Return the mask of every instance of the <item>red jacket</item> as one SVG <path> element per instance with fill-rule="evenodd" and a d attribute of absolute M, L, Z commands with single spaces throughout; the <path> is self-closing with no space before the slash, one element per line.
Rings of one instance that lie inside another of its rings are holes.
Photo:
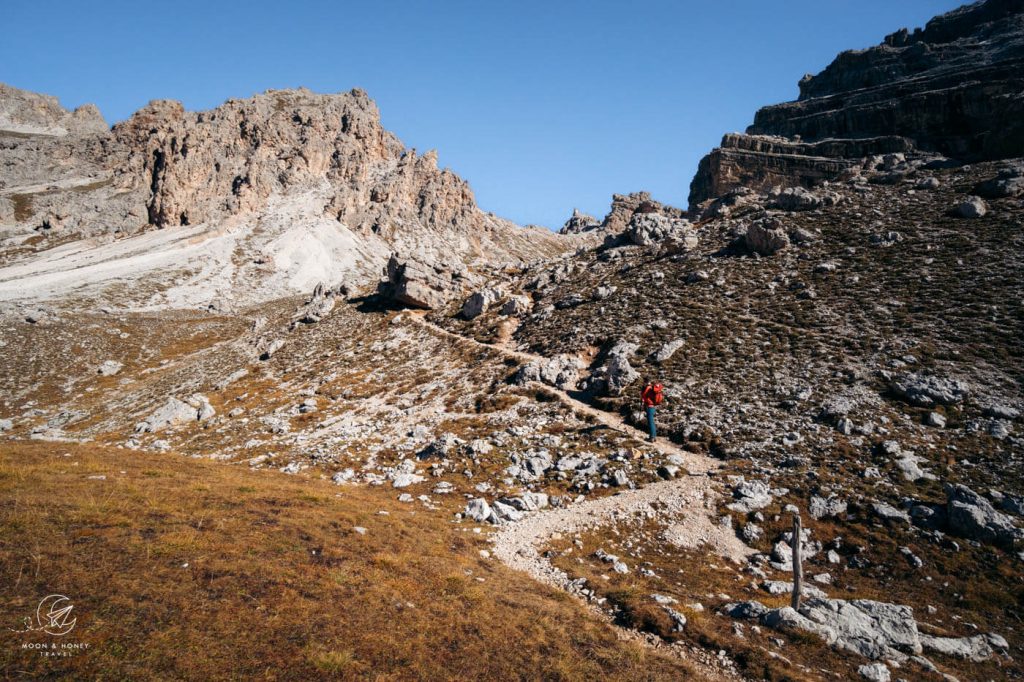
<path fill-rule="evenodd" d="M 644 408 L 656 406 L 663 400 L 663 384 L 657 383 L 644 387 L 641 394 L 642 402 Z"/>

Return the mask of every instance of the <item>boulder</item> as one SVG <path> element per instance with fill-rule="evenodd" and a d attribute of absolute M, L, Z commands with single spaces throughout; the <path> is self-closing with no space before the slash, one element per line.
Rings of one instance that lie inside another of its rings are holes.
<path fill-rule="evenodd" d="M 174 397 L 170 397 L 166 402 L 142 422 L 135 426 L 136 433 L 155 432 L 167 427 L 198 420 L 199 410 L 195 407 Z"/>
<path fill-rule="evenodd" d="M 773 499 L 770 493 L 770 487 L 766 481 L 743 481 L 734 488 L 733 495 L 736 501 L 727 505 L 727 509 L 743 513 L 749 513 L 763 508 L 772 503 Z"/>
<path fill-rule="evenodd" d="M 684 217 L 684 211 L 663 204 L 653 199 L 648 192 L 636 192 L 625 195 L 617 194 L 613 195 L 610 210 L 601 223 L 601 227 L 613 238 L 626 229 L 636 215 L 651 214 L 658 214 L 675 219 Z"/>
<path fill-rule="evenodd" d="M 759 620 L 771 610 L 768 607 L 757 601 L 752 600 L 736 603 L 731 603 L 727 604 L 722 608 L 722 612 L 733 618 L 746 620 L 755 619 Z"/>
<path fill-rule="evenodd" d="M 579 376 L 580 362 L 576 357 L 569 355 L 562 355 L 543 360 L 534 360 L 520 368 L 513 379 L 514 383 L 521 386 L 531 382 L 539 382 L 565 390 L 574 389 Z"/>
<path fill-rule="evenodd" d="M 284 339 L 277 338 L 270 341 L 266 345 L 263 351 L 260 355 L 260 359 L 265 361 L 273 357 L 273 355 L 285 345 Z"/>
<path fill-rule="evenodd" d="M 887 503 L 881 502 L 875 502 L 871 504 L 871 508 L 874 515 L 886 523 L 910 523 L 910 518 L 908 514 L 898 509 Z"/>
<path fill-rule="evenodd" d="M 912 607 L 869 600 L 841 600 L 810 598 L 803 603 L 799 613 L 805 620 L 793 618 L 791 613 L 788 619 L 777 619 L 786 625 L 817 634 L 836 648 L 852 652 L 872 660 L 889 659 L 904 660 L 907 654 L 921 654 L 922 646 Z M 774 615 L 770 612 L 762 618 L 766 625 L 770 625 Z"/>
<path fill-rule="evenodd" d="M 465 444 L 465 441 L 450 433 L 444 433 L 416 454 L 419 459 L 424 459 L 435 458 L 446 459 L 454 455 L 458 454 Z"/>
<path fill-rule="evenodd" d="M 988 211 L 988 207 L 985 201 L 979 197 L 972 196 L 958 204 L 954 210 L 955 215 L 961 218 L 970 219 L 974 219 L 984 217 Z"/>
<path fill-rule="evenodd" d="M 503 305 L 500 311 L 502 315 L 511 316 L 521 316 L 529 313 L 533 306 L 533 300 L 529 296 L 521 295 L 516 295 L 508 298 Z"/>
<path fill-rule="evenodd" d="M 936 404 L 951 405 L 960 403 L 966 398 L 970 391 L 968 384 L 961 380 L 948 377 L 942 377 L 917 373 L 911 373 L 895 379 L 890 385 L 895 394 L 915 405 L 922 407 L 932 407 Z"/>
<path fill-rule="evenodd" d="M 497 525 L 509 522 L 515 522 L 523 519 L 523 513 L 511 505 L 500 501 L 495 501 L 491 506 L 491 514 L 490 521 Z"/>
<path fill-rule="evenodd" d="M 298 320 L 306 324 L 313 324 L 318 322 L 325 318 L 332 312 L 335 305 L 334 293 L 326 289 L 323 283 L 318 283 L 311 296 L 300 309 L 297 316 Z"/>
<path fill-rule="evenodd" d="M 492 511 L 490 506 L 484 498 L 476 498 L 470 500 L 467 504 L 464 511 L 465 516 L 478 522 L 486 522 L 492 517 Z"/>
<path fill-rule="evenodd" d="M 883 663 L 873 663 L 864 665 L 858 666 L 858 672 L 862 677 L 870 682 L 890 682 L 891 678 L 890 669 Z"/>
<path fill-rule="evenodd" d="M 201 422 L 211 418 L 216 414 L 215 410 L 206 397 L 200 394 L 194 394 L 190 400 L 190 403 L 196 408 L 196 419 Z"/>
<path fill-rule="evenodd" d="M 637 348 L 636 344 L 620 341 L 609 352 L 607 362 L 604 369 L 605 385 L 605 390 L 608 395 L 617 396 L 622 394 L 626 387 L 640 379 L 639 373 L 630 365 L 629 358 Z"/>
<path fill-rule="evenodd" d="M 983 198 L 996 199 L 1015 197 L 1024 194 L 1024 164 L 1017 164 L 1001 168 L 996 177 L 979 183 L 974 189 L 975 193 Z"/>
<path fill-rule="evenodd" d="M 790 245 L 789 237 L 782 224 L 777 218 L 764 218 L 751 223 L 745 234 L 745 243 L 748 249 L 763 256 L 769 256 Z"/>
<path fill-rule="evenodd" d="M 500 300 L 501 293 L 498 289 L 488 288 L 474 293 L 465 301 L 462 307 L 462 314 L 465 319 L 471 320 L 486 312 L 489 308 Z"/>
<path fill-rule="evenodd" d="M 826 498 L 818 496 L 812 496 L 808 508 L 809 513 L 813 518 L 818 519 L 829 517 L 835 517 L 846 513 L 847 509 L 847 502 L 835 495 L 831 495 Z"/>
<path fill-rule="evenodd" d="M 791 594 L 794 586 L 794 582 L 782 581 L 765 581 L 761 586 L 764 590 L 773 595 Z M 827 599 L 828 595 L 819 588 L 808 584 L 802 584 L 802 594 L 807 597 L 814 597 Z"/>
<path fill-rule="evenodd" d="M 841 199 L 841 195 L 834 192 L 824 191 L 819 194 L 798 186 L 799 187 L 773 188 L 768 194 L 766 206 L 770 208 L 775 208 L 786 211 L 803 211 L 814 210 L 837 204 Z"/>
<path fill-rule="evenodd" d="M 667 216 L 655 213 L 637 213 L 632 217 L 626 234 L 631 243 L 640 246 L 653 246 L 670 239 L 677 243 L 682 250 L 694 249 L 697 245 L 698 239 L 689 221 L 682 219 L 674 219 Z"/>
<path fill-rule="evenodd" d="M 519 511 L 526 512 L 530 512 L 543 509 L 549 507 L 549 499 L 548 494 L 531 492 L 527 492 L 515 497 L 503 498 L 499 501 L 510 506 Z"/>
<path fill-rule="evenodd" d="M 380 294 L 402 305 L 426 309 L 436 309 L 442 307 L 462 292 L 466 283 L 463 273 L 439 262 L 427 264 L 413 257 L 401 258 L 396 254 L 391 254 L 385 270 L 387 279 L 379 285 L 378 290 Z"/>
<path fill-rule="evenodd" d="M 426 479 L 421 475 L 409 472 L 401 472 L 393 476 L 392 485 L 395 488 L 402 488 L 419 483 Z"/>
<path fill-rule="evenodd" d="M 684 346 L 684 342 L 682 339 L 677 339 L 666 343 L 659 348 L 652 356 L 652 360 L 656 363 L 660 364 L 666 362 L 675 354 L 677 350 Z"/>
<path fill-rule="evenodd" d="M 123 364 L 117 361 L 111 360 L 105 360 L 97 369 L 97 374 L 104 376 L 112 376 L 118 374 L 123 367 Z"/>
<path fill-rule="evenodd" d="M 950 531 L 962 537 L 998 545 L 1007 548 L 1012 548 L 1024 538 L 1024 531 L 1014 524 L 1011 517 L 996 510 L 988 500 L 963 484 L 946 484 L 945 489 L 947 497 L 947 516 Z"/>
<path fill-rule="evenodd" d="M 919 637 L 924 648 L 944 655 L 974 662 L 980 662 L 990 659 L 994 653 L 993 643 L 999 648 L 1006 649 L 1006 640 L 997 635 L 978 635 L 957 638 L 932 636 L 923 634 Z M 1002 648 L 997 645 L 1002 644 Z"/>

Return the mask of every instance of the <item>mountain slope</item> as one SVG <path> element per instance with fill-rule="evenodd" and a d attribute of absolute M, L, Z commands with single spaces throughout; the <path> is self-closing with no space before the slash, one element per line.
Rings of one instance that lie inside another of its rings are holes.
<path fill-rule="evenodd" d="M 76 117 L 46 98 L 4 87 L 6 117 L 0 123 L 0 193 L 0 291 L 4 299 L 48 299 L 70 295 L 105 298 L 106 303 L 138 307 L 240 305 L 310 290 L 320 281 L 358 288 L 376 283 L 391 252 L 425 263 L 444 263 L 454 269 L 500 266 L 556 255 L 572 247 L 572 241 L 535 228 L 522 228 L 478 209 L 469 186 L 449 170 L 437 168 L 435 152 L 419 155 L 381 127 L 376 107 L 363 91 L 323 96 L 305 90 L 269 92 L 203 112 L 186 112 L 177 101 L 155 101 L 109 131 L 90 125 L 65 130 L 63 122 Z M 34 133 L 16 122 L 30 117 L 35 116 Z"/>

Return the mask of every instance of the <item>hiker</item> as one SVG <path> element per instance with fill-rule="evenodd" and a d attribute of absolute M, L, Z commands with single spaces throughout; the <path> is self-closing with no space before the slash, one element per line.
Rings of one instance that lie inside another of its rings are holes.
<path fill-rule="evenodd" d="M 641 398 L 643 406 L 646 412 L 649 431 L 648 442 L 654 442 L 657 438 L 655 419 L 656 406 L 661 404 L 664 398 L 663 389 L 663 385 L 653 380 L 648 379 L 645 384 L 641 394 Z"/>

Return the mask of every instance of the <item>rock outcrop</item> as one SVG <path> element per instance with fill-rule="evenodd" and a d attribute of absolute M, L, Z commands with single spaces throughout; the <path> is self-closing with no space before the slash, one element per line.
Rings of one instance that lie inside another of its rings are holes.
<path fill-rule="evenodd" d="M 703 159 L 689 191 L 691 208 L 741 185 L 763 190 L 777 184 L 810 186 L 841 175 L 867 156 L 919 149 L 966 161 L 1024 156 L 1024 6 L 1017 0 L 989 0 L 965 6 L 930 20 L 924 29 L 895 32 L 874 48 L 843 52 L 821 74 L 803 76 L 799 100 L 760 109 L 745 134 L 726 134 L 720 146 Z"/>
<path fill-rule="evenodd" d="M 574 247 L 573 239 L 539 228 L 522 228 L 478 208 L 469 185 L 448 169 L 438 168 L 436 151 L 419 154 L 382 127 L 376 105 L 362 90 L 330 95 L 300 90 L 268 91 L 246 99 L 233 99 L 210 111 L 189 112 L 177 101 L 156 100 L 109 130 L 93 107 L 67 112 L 52 98 L 4 86 L 0 91 L 0 130 L 12 131 L 0 137 L 0 223 L 47 237 L 60 232 L 61 241 L 187 228 L 222 245 L 205 249 L 207 259 L 220 252 L 221 263 L 194 263 L 212 274 L 229 270 L 242 286 L 218 283 L 223 289 L 261 300 L 306 290 L 318 280 L 351 282 L 354 286 L 371 284 L 391 253 L 400 251 L 426 263 L 448 262 L 460 268 L 524 263 L 559 254 Z M 273 286 L 251 287 L 252 281 L 283 272 Z"/>
<path fill-rule="evenodd" d="M 32 134 L 54 136 L 106 133 L 110 130 L 98 109 L 94 104 L 83 105 L 72 111 L 65 110 L 55 97 L 22 90 L 0 83 L 0 131 L 24 135 Z"/>
<path fill-rule="evenodd" d="M 565 223 L 559 231 L 562 234 L 576 234 L 596 229 L 601 226 L 601 221 L 594 217 L 584 213 L 575 208 L 572 215 Z"/>
<path fill-rule="evenodd" d="M 635 192 L 626 195 L 618 194 L 613 195 L 610 210 L 601 223 L 600 227 L 610 235 L 616 235 L 624 231 L 637 215 L 648 214 L 655 214 L 674 219 L 680 219 L 685 217 L 685 211 L 661 203 L 653 199 L 648 192 Z"/>
<path fill-rule="evenodd" d="M 431 309 L 440 308 L 463 293 L 468 283 L 466 273 L 439 263 L 430 264 L 415 258 L 402 258 L 393 253 L 387 264 L 385 272 L 387 279 L 379 284 L 379 293 L 399 304 L 416 308 Z"/>

